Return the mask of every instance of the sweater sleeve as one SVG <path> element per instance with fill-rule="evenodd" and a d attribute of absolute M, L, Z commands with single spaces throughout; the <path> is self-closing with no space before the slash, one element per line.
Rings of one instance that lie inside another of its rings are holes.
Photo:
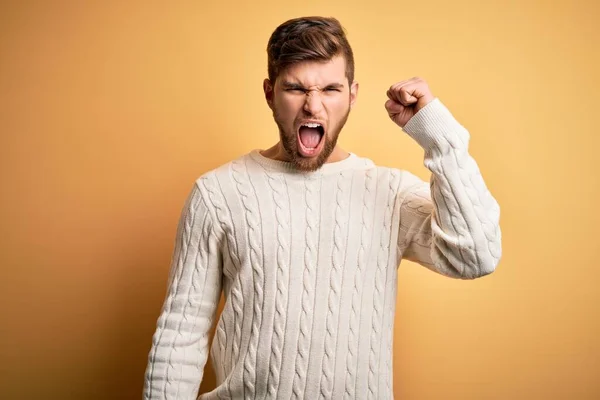
<path fill-rule="evenodd" d="M 209 205 L 196 183 L 189 195 L 179 221 L 165 298 L 153 338 L 145 374 L 143 398 L 147 400 L 154 399 L 196 399 L 208 354 L 209 334 L 220 296 L 222 260 Z"/>
<path fill-rule="evenodd" d="M 420 110 L 409 120 L 404 129 L 425 151 L 424 165 L 431 171 L 430 183 L 425 182 L 414 175 L 405 171 L 399 191 L 401 200 L 400 215 L 399 250 L 403 258 L 416 262 L 440 274 L 454 278 L 472 279 L 489 274 L 494 271 L 501 257 L 501 233 L 499 225 L 499 205 L 490 193 L 475 161 L 468 152 L 469 132 L 456 121 L 448 109 L 436 98 Z"/>

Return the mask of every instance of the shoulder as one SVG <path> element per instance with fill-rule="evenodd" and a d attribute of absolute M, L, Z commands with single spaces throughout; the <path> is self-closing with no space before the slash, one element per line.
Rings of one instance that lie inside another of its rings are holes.
<path fill-rule="evenodd" d="M 366 171 L 367 174 L 377 178 L 378 183 L 384 183 L 388 184 L 391 190 L 402 192 L 408 188 L 424 184 L 426 182 L 411 171 L 405 169 L 378 164 L 377 164 L 372 161 L 367 159 L 370 164 Z"/>
<path fill-rule="evenodd" d="M 213 221 L 223 230 L 227 225 L 231 217 L 228 199 L 235 187 L 234 172 L 240 165 L 244 165 L 246 162 L 247 155 L 243 155 L 235 159 L 225 163 L 203 173 L 195 179 L 188 202 L 194 201 L 204 206 L 211 215 Z"/>
<path fill-rule="evenodd" d="M 196 179 L 195 184 L 200 190 L 211 193 L 231 184 L 233 181 L 233 175 L 242 169 L 247 168 L 247 165 L 252 162 L 249 152 L 208 171 L 203 173 Z"/>

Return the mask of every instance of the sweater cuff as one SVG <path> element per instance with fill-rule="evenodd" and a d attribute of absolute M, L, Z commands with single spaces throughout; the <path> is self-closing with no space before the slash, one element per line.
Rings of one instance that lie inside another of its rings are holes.
<path fill-rule="evenodd" d="M 403 129 L 411 137 L 427 152 L 434 150 L 439 150 L 443 152 L 453 149 L 461 148 L 466 149 L 468 145 L 469 137 L 468 131 L 455 119 L 451 113 L 439 99 L 435 98 L 429 103 L 415 114 L 406 124 Z"/>

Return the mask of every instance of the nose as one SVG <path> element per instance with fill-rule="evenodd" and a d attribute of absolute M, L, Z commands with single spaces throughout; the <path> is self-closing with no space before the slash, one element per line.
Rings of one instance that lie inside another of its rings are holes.
<path fill-rule="evenodd" d="M 309 90 L 306 94 L 305 102 L 303 108 L 306 113 L 314 116 L 319 115 L 321 110 L 323 106 L 321 97 L 317 90 Z"/>

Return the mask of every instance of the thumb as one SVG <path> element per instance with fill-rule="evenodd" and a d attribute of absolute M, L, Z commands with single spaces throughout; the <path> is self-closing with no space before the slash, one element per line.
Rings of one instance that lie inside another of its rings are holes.
<path fill-rule="evenodd" d="M 406 90 L 401 90 L 400 93 L 400 97 L 403 104 L 412 104 L 418 101 L 418 98 L 408 91 Z"/>

